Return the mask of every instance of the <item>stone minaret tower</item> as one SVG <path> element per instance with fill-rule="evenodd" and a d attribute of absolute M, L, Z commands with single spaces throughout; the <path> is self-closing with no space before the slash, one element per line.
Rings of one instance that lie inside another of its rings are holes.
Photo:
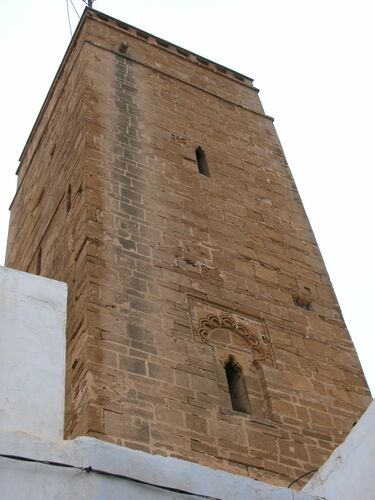
<path fill-rule="evenodd" d="M 92 10 L 86 10 L 54 81 L 21 156 L 18 187 L 12 206 L 6 265 L 69 283 L 68 311 L 65 438 L 88 435 L 147 452 L 173 456 L 282 485 L 321 464 L 333 448 L 341 442 L 370 401 L 370 395 L 325 268 L 270 117 L 265 115 L 252 80 L 163 40 Z"/>

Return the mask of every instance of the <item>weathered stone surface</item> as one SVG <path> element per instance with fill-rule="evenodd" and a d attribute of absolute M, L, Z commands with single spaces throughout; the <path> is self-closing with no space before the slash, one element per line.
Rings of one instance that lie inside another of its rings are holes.
<path fill-rule="evenodd" d="M 197 60 L 194 55 L 161 45 L 152 37 L 144 38 L 133 29 L 87 11 L 20 160 L 18 191 L 12 206 L 6 265 L 68 282 L 69 287 L 67 353 L 66 436 L 88 435 L 153 453 L 166 454 L 285 485 L 303 473 L 319 466 L 342 439 L 370 401 L 369 392 L 296 189 L 271 119 L 265 115 L 252 81 Z M 243 371 L 251 413 L 233 410 L 224 368 L 231 355 Z M 210 178 L 199 173 L 194 150 L 201 145 L 208 161 Z M 129 45 L 126 54 L 118 50 L 122 43 Z"/>

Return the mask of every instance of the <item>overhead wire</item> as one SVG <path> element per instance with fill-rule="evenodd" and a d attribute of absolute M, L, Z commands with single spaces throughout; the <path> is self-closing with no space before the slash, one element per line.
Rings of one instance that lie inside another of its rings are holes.
<path fill-rule="evenodd" d="M 300 480 L 304 478 L 309 475 L 318 471 L 318 469 L 314 469 L 309 471 L 305 473 L 304 473 L 301 475 L 296 479 L 291 482 L 287 487 L 287 488 L 291 488 L 291 486 L 292 486 Z"/>
<path fill-rule="evenodd" d="M 0 454 L 0 458 L 40 464 L 50 466 L 74 469 L 80 470 L 89 473 L 93 473 L 109 477 L 117 478 L 144 485 L 171 492 L 203 499 L 208 500 L 221 500 L 219 498 L 196 493 L 176 488 L 152 483 L 124 475 L 96 469 L 90 466 L 86 467 L 82 467 L 65 463 L 45 460 L 35 459 L 18 455 Z"/>
<path fill-rule="evenodd" d="M 68 20 L 70 33 L 70 34 L 72 38 L 72 31 L 70 17 L 69 7 L 68 0 L 66 0 L 66 4 Z"/>
<path fill-rule="evenodd" d="M 73 2 L 73 0 L 70 0 L 70 2 L 73 7 L 73 8 L 75 11 L 78 17 L 79 20 L 80 18 L 80 16 Z"/>

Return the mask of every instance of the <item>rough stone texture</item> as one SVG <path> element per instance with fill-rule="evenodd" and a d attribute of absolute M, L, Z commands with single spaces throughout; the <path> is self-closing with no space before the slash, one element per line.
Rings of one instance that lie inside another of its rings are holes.
<path fill-rule="evenodd" d="M 85 13 L 21 158 L 18 192 L 12 205 L 7 265 L 34 272 L 38 269 L 38 251 L 41 275 L 67 281 L 69 286 L 66 418 L 66 437 L 87 435 L 151 453 L 172 456 L 283 485 L 307 471 L 317 468 L 341 441 L 370 402 L 370 394 L 321 257 L 271 120 L 265 115 L 252 81 L 94 11 Z M 244 371 L 252 414 L 233 411 L 223 366 L 231 355 Z M 194 152 L 201 145 L 207 157 L 210 178 L 199 174 Z"/>

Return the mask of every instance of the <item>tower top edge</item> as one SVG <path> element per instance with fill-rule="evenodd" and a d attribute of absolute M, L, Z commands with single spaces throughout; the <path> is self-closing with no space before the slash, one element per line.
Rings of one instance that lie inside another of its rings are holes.
<path fill-rule="evenodd" d="M 17 176 L 19 174 L 22 160 L 23 160 L 31 140 L 48 104 L 56 84 L 64 70 L 65 65 L 76 45 L 86 21 L 89 19 L 100 22 L 103 22 L 114 28 L 121 29 L 132 35 L 152 44 L 170 51 L 181 57 L 185 58 L 193 64 L 198 64 L 220 75 L 228 78 L 257 92 L 259 91 L 253 84 L 253 79 L 236 71 L 210 60 L 191 51 L 140 29 L 92 8 L 86 7 L 83 12 L 80 20 L 75 30 L 46 96 L 39 113 L 24 146 L 19 158 L 20 163 L 16 171 Z"/>
<path fill-rule="evenodd" d="M 160 46 L 174 50 L 179 54 L 189 59 L 193 62 L 197 62 L 205 65 L 228 76 L 231 76 L 242 82 L 248 82 L 255 90 L 259 90 L 252 86 L 254 79 L 237 71 L 211 60 L 192 51 L 141 29 L 125 22 L 117 19 L 97 10 L 86 8 L 82 17 L 90 17 L 110 24 L 127 31 L 131 30 L 133 35 L 134 34 L 143 39 L 148 39 L 153 41 Z"/>

